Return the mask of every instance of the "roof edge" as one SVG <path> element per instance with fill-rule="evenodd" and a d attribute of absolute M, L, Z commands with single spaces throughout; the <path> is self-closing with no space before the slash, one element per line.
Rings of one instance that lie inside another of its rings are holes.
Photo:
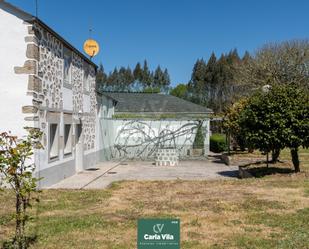
<path fill-rule="evenodd" d="M 211 114 L 214 112 L 207 112 L 209 111 L 203 112 L 154 112 L 140 111 L 142 112 L 134 111 L 119 111 L 115 110 L 115 113 L 122 114 L 143 114 L 147 115 L 151 114 L 158 115 L 171 114 L 184 115 L 188 114 L 189 115 L 204 115 Z"/>
<path fill-rule="evenodd" d="M 30 23 L 37 23 L 54 35 L 55 37 L 65 44 L 65 46 L 66 46 L 72 50 L 80 56 L 87 62 L 96 68 L 97 70 L 98 66 L 79 50 L 76 48 L 59 34 L 49 26 L 43 22 L 43 21 L 29 13 L 10 3 L 4 0 L 0 0 L 0 4 L 4 6 L 5 7 L 4 11 L 8 12 L 13 15 L 14 15 L 23 20 Z"/>
<path fill-rule="evenodd" d="M 37 23 L 54 35 L 55 37 L 65 44 L 65 46 L 66 46 L 72 50 L 80 56 L 87 62 L 93 66 L 97 69 L 98 67 L 98 65 L 97 65 L 84 55 L 81 51 L 76 48 L 64 38 L 49 26 L 40 19 L 36 17 L 34 17 L 30 20 L 25 20 L 27 21 L 35 23 Z"/>

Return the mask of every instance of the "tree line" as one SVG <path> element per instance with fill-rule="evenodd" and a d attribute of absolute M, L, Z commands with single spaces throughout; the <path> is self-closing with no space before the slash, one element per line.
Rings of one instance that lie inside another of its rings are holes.
<path fill-rule="evenodd" d="M 218 59 L 213 51 L 207 63 L 203 58 L 197 60 L 193 67 L 191 78 L 187 84 L 180 84 L 171 90 L 171 94 L 191 101 L 198 104 L 206 106 L 214 110 L 215 113 L 222 113 L 230 104 L 239 92 L 244 92 L 245 84 L 240 85 L 236 77 L 237 71 L 241 64 L 245 64 L 251 57 L 247 51 L 241 59 L 236 49 L 235 49 L 226 54 L 222 54 Z"/>
<path fill-rule="evenodd" d="M 104 68 L 102 64 L 100 64 L 97 74 L 96 83 L 97 81 L 97 87 L 99 91 L 111 91 L 134 92 L 159 92 L 168 93 L 170 84 L 170 77 L 167 68 L 163 69 L 158 65 L 154 71 L 150 70 L 148 65 L 147 60 L 144 60 L 143 67 L 139 61 L 136 65 L 133 70 L 129 67 L 123 67 L 123 66 L 118 69 L 117 67 L 111 72 L 105 74 Z"/>

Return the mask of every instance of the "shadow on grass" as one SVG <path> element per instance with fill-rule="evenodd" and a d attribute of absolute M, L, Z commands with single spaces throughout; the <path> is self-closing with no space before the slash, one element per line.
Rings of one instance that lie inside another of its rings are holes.
<path fill-rule="evenodd" d="M 289 174 L 294 173 L 294 170 L 289 168 L 284 168 L 274 167 L 270 166 L 272 167 L 261 167 L 247 168 L 243 168 L 254 177 L 258 178 L 263 177 L 268 175 L 281 174 Z"/>
<path fill-rule="evenodd" d="M 239 172 L 238 174 L 238 170 L 232 170 L 228 171 L 222 171 L 217 173 L 222 176 L 234 178 L 238 178 Z"/>

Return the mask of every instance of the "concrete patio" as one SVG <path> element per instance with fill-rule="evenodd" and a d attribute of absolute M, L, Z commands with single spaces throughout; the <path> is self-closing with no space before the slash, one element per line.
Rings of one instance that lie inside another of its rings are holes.
<path fill-rule="evenodd" d="M 113 182 L 123 180 L 174 180 L 178 179 L 189 180 L 208 180 L 236 178 L 238 174 L 238 167 L 234 166 L 227 166 L 218 160 L 217 161 L 214 157 L 213 160 L 202 160 L 180 161 L 179 166 L 155 166 L 153 162 L 149 161 L 126 161 L 118 162 L 114 161 L 104 162 L 97 165 L 95 169 L 86 170 L 64 180 L 50 187 L 50 188 L 79 189 L 99 189 L 108 187 Z"/>

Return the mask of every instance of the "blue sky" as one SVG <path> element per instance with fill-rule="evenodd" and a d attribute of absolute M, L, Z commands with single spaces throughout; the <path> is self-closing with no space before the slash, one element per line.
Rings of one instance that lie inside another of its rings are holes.
<path fill-rule="evenodd" d="M 292 39 L 305 39 L 309 37 L 309 1 L 302 0 L 175 0 L 39 0 L 39 18 L 41 19 L 81 51 L 84 40 L 88 38 L 90 25 L 94 28 L 93 36 L 100 44 L 101 50 L 94 60 L 97 64 L 102 62 L 107 72 L 118 66 L 129 66 L 134 67 L 137 61 L 147 59 L 151 70 L 159 64 L 163 67 L 167 67 L 169 71 L 173 85 L 186 82 L 190 79 L 193 65 L 197 58 L 208 58 L 213 50 L 218 56 L 236 47 L 241 55 L 247 50 L 253 52 L 267 42 L 281 41 Z M 35 0 L 6 0 L 34 15 L 35 12 Z"/>

